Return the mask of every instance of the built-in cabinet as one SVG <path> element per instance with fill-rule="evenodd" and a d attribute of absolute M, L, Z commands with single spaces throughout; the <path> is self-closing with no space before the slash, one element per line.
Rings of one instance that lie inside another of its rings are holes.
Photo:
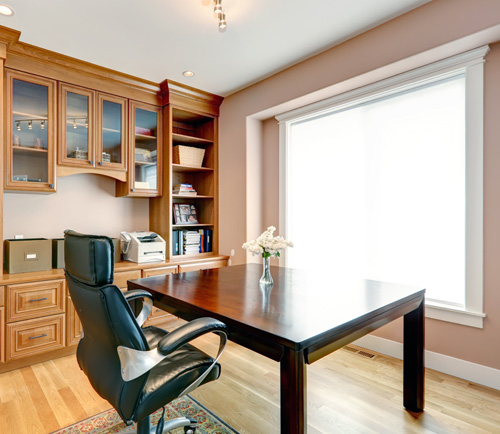
<path fill-rule="evenodd" d="M 107 176 L 116 179 L 116 196 L 150 198 L 149 230 L 159 233 L 167 242 L 166 261 L 154 264 L 117 263 L 115 267 L 115 284 L 123 291 L 127 291 L 127 281 L 132 279 L 227 266 L 229 258 L 218 253 L 218 119 L 221 97 L 167 80 L 159 84 L 93 65 L 19 42 L 19 32 L 3 27 L 0 31 L 0 78 L 4 78 L 3 118 L 4 182 L 0 184 L 0 201 L 4 190 L 56 193 L 56 177 L 83 173 Z M 74 352 L 81 337 L 82 328 L 66 286 L 63 270 L 54 269 L 50 271 L 0 275 L 0 373 L 16 368 Z M 177 231 L 206 231 L 210 232 L 211 246 L 188 254 L 176 254 L 172 240 Z M 196 210 L 197 222 L 177 222 L 173 221 L 174 205 L 186 205 Z M 173 317 L 156 306 L 146 324 L 164 323 Z M 177 184 L 191 184 L 197 195 L 187 195 L 173 191 Z M 202 156 L 200 161 L 193 163 L 183 157 L 185 151 Z M 0 234 L 4 226 L 0 212 Z M 0 264 L 4 258 L 0 249 Z"/>
<path fill-rule="evenodd" d="M 5 170 L 5 190 L 54 192 L 56 188 L 55 181 L 56 120 L 56 82 L 52 80 L 34 76 L 15 71 L 6 71 L 6 109 L 7 119 L 5 125 L 5 147 L 6 151 Z"/>
<path fill-rule="evenodd" d="M 58 158 L 58 165 L 63 166 L 100 169 L 122 172 L 126 172 L 127 152 L 127 137 L 126 133 L 127 121 L 127 99 L 63 83 L 59 83 L 59 132 L 60 142 Z"/>
<path fill-rule="evenodd" d="M 134 101 L 130 101 L 129 108 L 130 113 L 129 132 L 130 141 L 129 146 L 129 157 L 128 174 L 126 182 L 118 182 L 116 188 L 116 196 L 142 197 L 153 197 L 162 195 L 162 156 L 161 135 L 162 133 L 160 116 L 161 112 L 161 108 L 146 104 Z"/>

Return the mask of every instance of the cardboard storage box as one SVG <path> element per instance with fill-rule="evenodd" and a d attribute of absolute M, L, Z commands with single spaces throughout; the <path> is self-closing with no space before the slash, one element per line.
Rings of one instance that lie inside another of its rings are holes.
<path fill-rule="evenodd" d="M 114 251 L 115 255 L 114 262 L 116 263 L 121 261 L 121 242 L 119 238 L 112 238 L 114 245 Z"/>
<path fill-rule="evenodd" d="M 34 238 L 32 239 L 27 239 L 5 240 L 4 268 L 7 273 L 11 274 L 27 272 L 51 270 L 52 266 L 52 245 L 50 239 Z"/>
<path fill-rule="evenodd" d="M 64 268 L 65 263 L 64 262 L 64 238 L 59 238 L 61 239 L 52 239 L 52 268 L 60 268 L 60 269 Z"/>

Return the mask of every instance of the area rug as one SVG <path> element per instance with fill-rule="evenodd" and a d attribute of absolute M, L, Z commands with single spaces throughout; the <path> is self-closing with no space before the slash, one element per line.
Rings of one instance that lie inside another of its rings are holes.
<path fill-rule="evenodd" d="M 165 407 L 165 420 L 178 417 L 190 417 L 196 419 L 199 423 L 197 427 L 196 434 L 237 434 L 239 433 L 223 421 L 200 403 L 188 395 L 174 401 Z M 91 417 L 85 420 L 51 433 L 52 434 L 125 434 L 134 432 L 134 426 L 127 427 L 123 422 L 114 409 L 112 409 Z M 156 424 L 161 415 L 162 409 L 151 415 L 151 420 L 152 426 Z M 172 434 L 184 433 L 183 428 L 179 428 L 172 431 Z"/>

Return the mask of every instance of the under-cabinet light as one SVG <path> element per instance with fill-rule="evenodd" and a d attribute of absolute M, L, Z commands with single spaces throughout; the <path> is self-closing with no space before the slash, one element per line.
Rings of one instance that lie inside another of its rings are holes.
<path fill-rule="evenodd" d="M 20 121 L 16 121 L 16 130 L 18 131 L 22 130 L 21 129 Z"/>
<path fill-rule="evenodd" d="M 31 130 L 32 130 L 32 121 L 28 121 L 28 129 Z"/>
<path fill-rule="evenodd" d="M 76 119 L 74 119 L 73 122 L 73 128 L 76 129 L 77 129 Z"/>
<path fill-rule="evenodd" d="M 45 129 L 45 121 L 41 121 L 40 126 L 40 127 L 42 130 Z"/>
<path fill-rule="evenodd" d="M 225 11 L 219 15 L 219 28 L 220 30 L 224 30 L 227 26 L 226 17 Z"/>
<path fill-rule="evenodd" d="M 215 5 L 214 6 L 214 14 L 219 15 L 222 13 L 222 9 L 221 0 L 214 0 Z"/>

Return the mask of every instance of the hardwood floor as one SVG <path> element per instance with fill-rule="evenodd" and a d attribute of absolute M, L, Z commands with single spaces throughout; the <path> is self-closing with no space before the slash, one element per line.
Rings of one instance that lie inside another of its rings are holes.
<path fill-rule="evenodd" d="M 402 408 L 402 361 L 369 352 L 364 353 L 350 345 L 322 359 L 308 367 L 308 434 L 360 433 L 500 433 L 500 391 L 494 390 L 430 370 L 426 370 L 426 408 L 423 414 L 413 415 Z M 72 355 L 6 373 L 0 375 L 0 433 L 19 434 L 46 434 L 108 409 L 110 405 L 94 392 Z M 268 434 L 279 433 L 279 368 L 278 364 L 230 342 L 222 358 L 223 371 L 220 379 L 197 390 L 192 395 L 242 434 Z M 216 353 L 217 337 L 200 338 L 196 344 L 212 354 Z"/>

